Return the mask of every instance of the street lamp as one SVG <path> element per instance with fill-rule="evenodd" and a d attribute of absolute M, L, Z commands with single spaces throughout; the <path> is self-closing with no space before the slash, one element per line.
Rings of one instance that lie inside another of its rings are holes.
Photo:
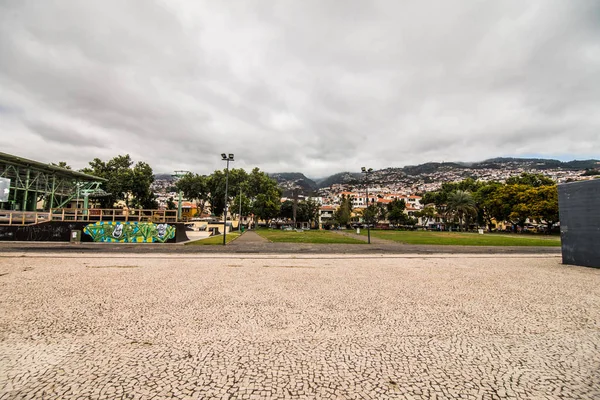
<path fill-rule="evenodd" d="M 226 176 L 225 201 L 224 212 L 223 219 L 224 217 L 223 230 L 224 228 L 223 237 L 223 244 L 225 247 L 226 243 L 226 224 L 228 200 L 228 181 L 229 167 L 229 163 L 230 161 L 234 162 L 234 154 L 228 154 L 222 153 L 221 156 L 222 156 L 222 160 L 227 162 L 226 172 Z"/>
<path fill-rule="evenodd" d="M 239 192 L 240 199 L 239 206 L 239 215 L 238 220 L 239 218 L 238 226 L 238 230 L 241 234 L 241 225 L 242 203 L 242 187 L 240 183 Z"/>
<path fill-rule="evenodd" d="M 365 173 L 366 189 L 366 204 L 365 215 L 365 219 L 367 223 L 368 237 L 368 244 L 372 243 L 371 242 L 370 233 L 370 224 L 366 217 L 368 216 L 369 199 L 368 188 L 369 181 L 368 180 L 368 176 L 373 170 L 372 168 L 368 168 L 368 169 L 363 166 L 362 168 L 361 166 L 361 173 Z"/>

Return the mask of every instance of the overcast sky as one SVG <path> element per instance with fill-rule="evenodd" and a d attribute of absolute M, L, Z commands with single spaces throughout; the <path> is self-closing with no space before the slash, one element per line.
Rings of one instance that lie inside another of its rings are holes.
<path fill-rule="evenodd" d="M 314 178 L 345 170 L 358 171 L 362 165 L 376 169 L 432 161 L 475 161 L 498 156 L 535 156 L 567 159 L 600 157 L 600 2 L 596 0 L 491 1 L 254 0 L 237 1 L 5 0 L 0 1 L 0 151 L 46 162 L 65 161 L 79 170 L 95 157 L 105 160 L 128 152 L 135 161 L 148 161 L 156 173 L 183 169 L 205 174 L 224 166 L 219 153 L 236 153 L 235 167 L 258 167 L 268 172 L 300 171 Z"/>

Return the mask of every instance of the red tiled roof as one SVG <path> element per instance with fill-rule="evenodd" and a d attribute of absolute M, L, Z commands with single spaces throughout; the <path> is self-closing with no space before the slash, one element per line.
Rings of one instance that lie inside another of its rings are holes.
<path fill-rule="evenodd" d="M 338 208 L 334 206 L 333 206 L 323 206 L 322 205 L 321 210 L 334 210 Z"/>

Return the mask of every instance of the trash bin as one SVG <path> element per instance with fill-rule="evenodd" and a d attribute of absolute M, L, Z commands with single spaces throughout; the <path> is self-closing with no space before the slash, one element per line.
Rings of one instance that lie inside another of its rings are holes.
<path fill-rule="evenodd" d="M 241 232 L 244 233 L 245 229 L 243 225 L 241 227 Z"/>
<path fill-rule="evenodd" d="M 80 243 L 81 239 L 81 231 L 79 230 L 72 230 L 71 233 L 70 238 L 70 242 L 73 243 Z"/>
<path fill-rule="evenodd" d="M 357 227 L 356 229 L 356 233 L 359 234 L 360 234 L 360 228 Z"/>

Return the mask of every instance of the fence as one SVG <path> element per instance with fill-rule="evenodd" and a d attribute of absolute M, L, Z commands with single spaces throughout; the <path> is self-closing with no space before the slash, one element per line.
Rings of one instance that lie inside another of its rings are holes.
<path fill-rule="evenodd" d="M 48 221 L 51 219 L 50 212 L 30 212 L 14 211 L 0 210 L 0 225 L 22 225 L 35 224 Z"/>
<path fill-rule="evenodd" d="M 27 212 L 0 210 L 0 225 L 27 225 L 50 221 L 81 221 L 85 222 L 108 221 L 139 222 L 173 223 L 177 222 L 177 210 L 128 209 L 83 209 L 61 208 L 59 209 L 51 209 L 50 212 Z"/>

